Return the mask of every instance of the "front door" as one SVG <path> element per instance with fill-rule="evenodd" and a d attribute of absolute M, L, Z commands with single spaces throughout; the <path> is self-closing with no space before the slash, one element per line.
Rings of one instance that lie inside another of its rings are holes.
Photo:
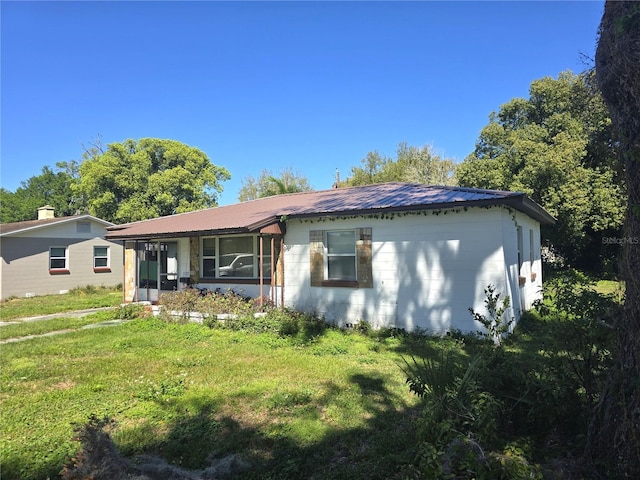
<path fill-rule="evenodd" d="M 177 248 L 177 242 L 165 242 L 160 244 L 160 289 L 163 291 L 172 291 L 177 290 L 178 284 L 178 271 Z"/>
<path fill-rule="evenodd" d="M 177 289 L 178 285 L 178 275 L 177 242 L 145 242 L 139 244 L 138 251 L 138 299 L 150 301 L 154 302 L 158 300 L 160 291 L 172 291 Z"/>

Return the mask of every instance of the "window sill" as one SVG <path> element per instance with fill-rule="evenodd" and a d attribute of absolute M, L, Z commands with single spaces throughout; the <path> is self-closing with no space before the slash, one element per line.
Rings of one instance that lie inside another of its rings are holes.
<path fill-rule="evenodd" d="M 70 271 L 67 269 L 49 269 L 49 274 L 52 275 L 57 275 L 70 274 Z"/>
<path fill-rule="evenodd" d="M 356 281 L 333 280 L 326 280 L 322 281 L 321 286 L 326 287 L 338 287 L 355 288 L 359 288 L 360 284 Z"/>
<path fill-rule="evenodd" d="M 252 284 L 259 285 L 260 280 L 256 278 L 225 277 L 216 278 L 214 277 L 208 277 L 206 278 L 200 278 L 197 283 L 234 284 Z M 262 279 L 263 283 L 270 283 L 272 278 L 268 277 Z"/>
<path fill-rule="evenodd" d="M 111 271 L 112 270 L 108 267 L 100 267 L 96 268 L 93 268 L 93 272 L 96 273 L 110 273 Z"/>

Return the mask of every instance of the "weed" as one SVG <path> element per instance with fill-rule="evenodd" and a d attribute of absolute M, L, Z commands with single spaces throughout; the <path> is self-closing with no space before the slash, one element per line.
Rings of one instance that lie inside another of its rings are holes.
<path fill-rule="evenodd" d="M 506 296 L 500 303 L 500 298 L 501 294 L 495 292 L 495 286 L 490 284 L 485 288 L 484 292 L 486 297 L 485 304 L 488 315 L 486 315 L 476 312 L 471 307 L 469 310 L 475 321 L 479 323 L 485 328 L 485 332 L 478 332 L 480 336 L 486 337 L 492 340 L 496 346 L 500 345 L 503 337 L 510 329 L 514 321 L 513 317 L 505 321 L 504 316 L 510 306 L 510 297 Z"/>

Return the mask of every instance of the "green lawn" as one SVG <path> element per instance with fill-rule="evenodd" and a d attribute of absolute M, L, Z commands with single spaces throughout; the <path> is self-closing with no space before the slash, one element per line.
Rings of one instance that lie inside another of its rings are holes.
<path fill-rule="evenodd" d="M 57 313 L 103 307 L 116 306 L 122 303 L 122 293 L 121 288 L 84 287 L 75 289 L 66 294 L 39 296 L 28 298 L 16 298 L 8 299 L 0 303 L 0 321 L 14 321 L 22 318 Z"/>
<path fill-rule="evenodd" d="M 256 334 L 191 325 L 168 324 L 152 317 L 109 328 L 77 331 L 63 335 L 3 345 L 1 349 L 0 401 L 3 408 L 0 435 L 3 480 L 57 478 L 63 464 L 78 450 L 78 443 L 73 441 L 73 423 L 85 423 L 91 414 L 111 417 L 118 423 L 112 435 L 123 454 L 153 453 L 186 468 L 204 468 L 209 457 L 240 453 L 254 466 L 243 476 L 253 478 L 325 478 L 387 478 L 396 474 L 400 466 L 411 461 L 415 452 L 411 433 L 417 400 L 409 392 L 398 364 L 409 343 L 402 337 L 374 338 L 327 328 L 315 338 L 283 337 L 273 333 Z M 419 353 L 421 342 L 413 342 L 414 353 Z"/>
<path fill-rule="evenodd" d="M 168 323 L 159 318 L 140 318 L 108 328 L 86 329 L 82 326 L 120 317 L 130 319 L 135 310 L 113 308 L 81 318 L 60 318 L 0 327 L 1 339 L 69 329 L 68 333 L 0 345 L 0 472 L 3 480 L 58 479 L 63 466 L 78 452 L 81 444 L 73 439 L 75 428 L 93 417 L 114 419 L 111 436 L 121 454 L 130 459 L 149 454 L 190 470 L 206 469 L 215 460 L 237 454 L 250 467 L 232 477 L 242 479 L 379 479 L 422 478 L 447 455 L 448 443 L 434 451 L 428 444 L 430 420 L 428 404 L 410 392 L 403 369 L 411 358 L 440 359 L 445 350 L 464 368 L 474 358 L 481 360 L 474 377 L 426 364 L 417 373 L 431 376 L 426 385 L 448 384 L 444 393 L 453 392 L 464 378 L 474 378 L 469 391 L 439 413 L 451 432 L 472 425 L 471 435 L 498 429 L 490 447 L 496 452 L 523 452 L 531 462 L 547 463 L 548 478 L 562 478 L 566 459 L 579 457 L 585 439 L 590 407 L 595 404 L 602 379 L 606 378 L 611 348 L 611 332 L 593 318 L 581 318 L 578 312 L 527 315 L 500 348 L 474 337 L 457 335 L 435 338 L 391 331 L 362 333 L 334 329 L 314 319 L 276 310 L 263 318 L 243 317 L 216 328 L 197 324 Z M 3 319 L 37 315 L 62 310 L 119 305 L 119 291 L 86 292 L 74 294 L 3 302 Z M 500 410 L 485 425 L 471 420 L 466 415 L 487 412 L 487 391 L 497 400 Z M 592 312 L 582 293 L 568 292 L 561 306 L 579 302 Z M 514 472 L 510 478 L 526 478 Z"/>
<path fill-rule="evenodd" d="M 28 322 L 17 322 L 13 324 L 0 327 L 0 341 L 11 338 L 45 334 L 50 332 L 81 328 L 87 325 L 113 320 L 117 315 L 117 309 L 110 309 L 88 314 L 78 318 L 64 316 L 43 320 Z"/>

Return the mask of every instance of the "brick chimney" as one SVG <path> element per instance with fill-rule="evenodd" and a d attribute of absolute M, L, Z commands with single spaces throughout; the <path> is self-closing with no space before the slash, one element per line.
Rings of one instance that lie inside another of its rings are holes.
<path fill-rule="evenodd" d="M 55 218 L 54 211 L 54 207 L 50 206 L 51 205 L 47 205 L 42 207 L 38 208 L 38 220 L 49 219 Z"/>

